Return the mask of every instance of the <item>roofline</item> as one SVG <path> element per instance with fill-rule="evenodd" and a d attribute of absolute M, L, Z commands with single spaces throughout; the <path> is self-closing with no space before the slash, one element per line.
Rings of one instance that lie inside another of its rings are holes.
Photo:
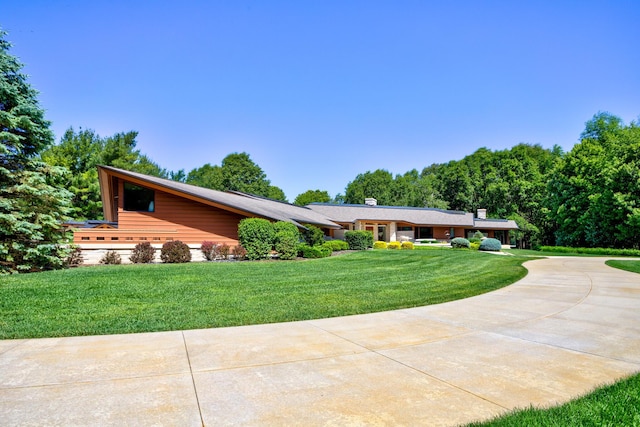
<path fill-rule="evenodd" d="M 141 173 L 128 171 L 110 166 L 98 165 L 98 174 L 100 179 L 101 195 L 103 202 L 103 212 L 107 220 L 113 221 L 113 214 L 112 197 L 105 197 L 104 190 L 112 196 L 111 180 L 107 179 L 111 175 L 121 179 L 125 179 L 138 184 L 142 184 L 155 189 L 159 189 L 167 193 L 232 212 L 248 217 L 258 217 L 267 218 L 275 221 L 279 221 L 284 219 L 269 215 L 264 213 L 241 209 L 229 204 L 204 198 L 187 190 L 178 189 L 170 185 L 170 181 L 165 178 L 155 177 L 150 178 L 168 181 L 166 184 L 155 182 L 146 178 L 147 175 Z M 278 201 L 264 197 L 236 191 L 232 192 L 223 192 L 219 190 L 207 189 L 207 190 L 230 194 L 234 194 L 239 197 L 244 197 L 261 199 L 290 205 L 289 203 Z M 288 220 L 300 228 L 306 228 L 293 217 L 288 217 Z M 325 224 L 315 223 L 316 224 L 326 228 L 340 228 L 337 224 L 333 227 Z M 304 221 L 305 223 L 314 224 L 313 222 L 308 221 Z M 299 209 L 305 207 L 295 206 Z M 186 185 L 192 185 L 190 184 L 180 183 Z"/>

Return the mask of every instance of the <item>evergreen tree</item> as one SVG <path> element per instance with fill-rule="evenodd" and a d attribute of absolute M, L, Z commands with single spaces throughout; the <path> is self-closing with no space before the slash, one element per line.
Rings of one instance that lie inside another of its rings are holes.
<path fill-rule="evenodd" d="M 46 120 L 37 100 L 37 92 L 28 84 L 26 76 L 21 73 L 22 65 L 16 58 L 9 54 L 10 44 L 5 38 L 6 33 L 0 30 L 0 273 L 26 272 L 63 267 L 70 250 L 66 244 L 69 240 L 61 225 L 69 209 L 71 194 L 62 187 L 65 177 L 66 169 L 48 165 L 38 160 L 38 154 L 53 142 L 53 134 L 49 128 L 50 122 Z"/>

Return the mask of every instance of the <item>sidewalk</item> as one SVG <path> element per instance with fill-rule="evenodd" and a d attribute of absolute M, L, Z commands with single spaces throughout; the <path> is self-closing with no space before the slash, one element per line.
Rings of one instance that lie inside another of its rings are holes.
<path fill-rule="evenodd" d="M 640 370 L 640 276 L 604 266 L 604 258 L 556 258 L 527 262 L 528 276 L 512 286 L 480 296 L 439 305 L 364 315 L 279 324 L 214 329 L 126 335 L 0 341 L 0 412 L 3 425 L 169 425 L 173 426 L 268 425 L 319 425 L 342 426 L 379 425 L 455 425 L 492 417 L 515 407 L 557 404 Z"/>

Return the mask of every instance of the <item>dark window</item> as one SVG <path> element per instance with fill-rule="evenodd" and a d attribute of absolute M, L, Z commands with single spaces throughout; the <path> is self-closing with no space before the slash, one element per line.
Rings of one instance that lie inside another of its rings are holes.
<path fill-rule="evenodd" d="M 398 226 L 397 229 L 397 231 L 413 231 L 413 227 L 409 226 Z"/>
<path fill-rule="evenodd" d="M 433 238 L 433 228 L 431 227 L 419 227 L 418 230 L 418 239 L 426 239 Z"/>
<path fill-rule="evenodd" d="M 124 185 L 124 210 L 129 211 L 137 211 L 154 212 L 154 202 L 155 192 L 153 190 L 125 182 Z"/>

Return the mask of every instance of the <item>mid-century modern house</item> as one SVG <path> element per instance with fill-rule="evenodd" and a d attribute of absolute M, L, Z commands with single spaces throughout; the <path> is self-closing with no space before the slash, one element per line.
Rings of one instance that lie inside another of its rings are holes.
<path fill-rule="evenodd" d="M 205 240 L 233 245 L 238 245 L 238 224 L 243 218 L 257 217 L 275 221 L 288 221 L 302 228 L 307 223 L 322 229 L 328 238 L 343 238 L 345 230 L 370 230 L 374 235 L 374 240 L 394 241 L 428 239 L 447 240 L 454 237 L 466 237 L 479 230 L 489 237 L 495 237 L 505 244 L 509 244 L 509 231 L 517 229 L 515 221 L 488 219 L 481 209 L 477 218 L 472 213 L 426 208 L 376 206 L 375 199 L 367 199 L 366 205 L 347 205 L 313 204 L 303 207 L 239 192 L 223 192 L 106 166 L 98 166 L 98 173 L 105 220 L 84 226 L 74 225 L 74 242 L 84 248 L 125 247 L 146 241 L 158 245 L 175 239 L 191 245 L 199 245 Z"/>

